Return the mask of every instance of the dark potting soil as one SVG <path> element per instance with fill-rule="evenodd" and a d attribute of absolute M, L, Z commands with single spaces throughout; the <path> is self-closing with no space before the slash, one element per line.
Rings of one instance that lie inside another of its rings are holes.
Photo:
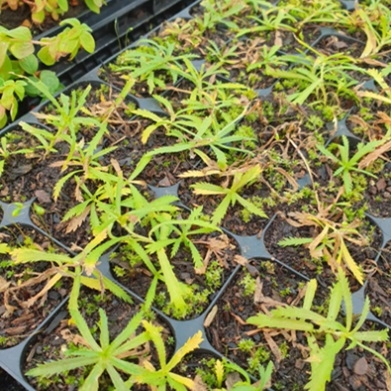
<path fill-rule="evenodd" d="M 0 391 L 25 391 L 25 388 L 22 386 L 15 380 L 6 372 L 1 368 L 0 369 Z"/>
<path fill-rule="evenodd" d="M 378 318 L 387 324 L 391 327 L 391 243 L 389 242 L 384 248 L 378 261 L 377 265 L 374 266 L 373 274 L 369 277 L 366 289 L 366 294 L 369 295 L 372 313 Z"/>

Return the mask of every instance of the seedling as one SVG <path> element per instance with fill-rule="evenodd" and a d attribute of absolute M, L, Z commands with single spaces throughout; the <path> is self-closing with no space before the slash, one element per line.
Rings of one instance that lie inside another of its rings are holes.
<path fill-rule="evenodd" d="M 294 246 L 305 245 L 309 250 L 312 258 L 317 259 L 324 258 L 335 272 L 341 267 L 345 267 L 349 269 L 360 284 L 364 284 L 364 276 L 360 266 L 354 260 L 349 250 L 348 243 L 358 246 L 363 246 L 367 244 L 367 239 L 357 230 L 361 225 L 360 220 L 356 219 L 349 223 L 340 208 L 335 209 L 335 205 L 342 193 L 341 190 L 337 196 L 330 205 L 324 206 L 318 200 L 318 212 L 316 215 L 308 212 L 291 212 L 287 220 L 292 226 L 299 227 L 307 226 L 315 228 L 315 237 L 307 238 L 294 238 L 292 237 L 281 240 L 278 244 L 282 246 Z M 337 216 L 338 221 L 335 221 Z"/>
<path fill-rule="evenodd" d="M 188 54 L 184 54 L 178 55 L 173 52 L 177 48 L 173 43 L 167 42 L 161 42 L 159 43 L 152 39 L 145 39 L 139 40 L 139 45 L 122 53 L 117 59 L 114 64 L 110 64 L 109 70 L 117 74 L 130 74 L 136 83 L 146 83 L 148 87 L 148 91 L 151 96 L 158 91 L 162 91 L 166 88 L 166 84 L 175 84 L 179 76 L 178 70 L 182 68 L 184 58 L 193 59 L 196 55 Z"/>
<path fill-rule="evenodd" d="M 323 316 L 311 309 L 317 288 L 317 280 L 312 280 L 308 283 L 302 307 L 279 306 L 268 314 L 261 314 L 248 318 L 247 322 L 260 328 L 268 328 L 301 331 L 305 334 L 310 352 L 311 374 L 310 381 L 306 384 L 305 389 L 311 391 L 321 391 L 326 389 L 326 383 L 331 380 L 331 375 L 337 354 L 344 349 L 348 350 L 357 346 L 372 354 L 383 362 L 391 375 L 391 368 L 386 358 L 365 343 L 370 342 L 388 341 L 388 329 L 377 331 L 360 331 L 369 313 L 369 298 L 365 299 L 364 306 L 358 320 L 354 324 L 355 318 L 353 307 L 352 296 L 347 279 L 343 271 L 339 268 L 338 279 L 331 290 L 327 315 Z M 339 320 L 343 311 L 343 321 Z M 345 347 L 346 343 L 350 344 Z"/>
<path fill-rule="evenodd" d="M 321 145 L 317 146 L 318 150 L 322 152 L 326 157 L 339 166 L 334 172 L 334 177 L 342 176 L 346 195 L 350 195 L 353 190 L 353 184 L 352 173 L 355 172 L 370 176 L 376 178 L 376 176 L 367 170 L 358 169 L 359 162 L 366 156 L 376 150 L 376 149 L 387 141 L 386 139 L 371 141 L 365 144 L 361 143 L 357 144 L 357 152 L 350 158 L 350 147 L 348 138 L 346 136 L 342 136 L 342 145 L 334 143 L 330 144 L 328 149 Z M 338 154 L 331 153 L 332 150 L 337 150 Z"/>
<path fill-rule="evenodd" d="M 260 209 L 252 203 L 241 196 L 239 193 L 245 187 L 250 186 L 257 181 L 258 181 L 261 174 L 261 168 L 259 164 L 252 167 L 248 167 L 246 171 L 238 171 L 233 174 L 231 186 L 228 185 L 230 178 L 228 178 L 226 183 L 222 185 L 216 185 L 205 182 L 199 182 L 190 186 L 193 188 L 196 195 L 217 195 L 224 196 L 224 198 L 215 210 L 212 217 L 212 223 L 219 224 L 223 219 L 230 205 L 233 206 L 238 203 L 243 207 L 250 211 L 253 214 L 264 218 L 268 218 L 264 211 Z"/>

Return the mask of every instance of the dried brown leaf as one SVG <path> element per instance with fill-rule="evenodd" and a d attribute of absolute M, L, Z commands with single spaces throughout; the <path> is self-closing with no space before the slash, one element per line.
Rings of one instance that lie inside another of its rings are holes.
<path fill-rule="evenodd" d="M 193 390 L 196 391 L 208 391 L 208 389 L 204 382 L 203 382 L 201 377 L 200 375 L 196 375 L 194 379 L 194 386 Z"/>
<path fill-rule="evenodd" d="M 376 149 L 372 152 L 368 154 L 360 161 L 359 166 L 358 164 L 359 169 L 363 169 L 366 168 L 379 158 L 385 153 L 391 150 L 391 140 Z"/>
<path fill-rule="evenodd" d="M 22 325 L 24 326 L 20 326 L 14 327 L 6 328 L 1 332 L 9 336 L 15 336 L 23 334 L 26 330 L 27 329 L 27 325 Z"/>
<path fill-rule="evenodd" d="M 274 167 L 275 170 L 284 176 L 292 187 L 293 189 L 293 191 L 297 191 L 299 187 L 297 181 L 286 171 L 279 167 Z"/>
<path fill-rule="evenodd" d="M 281 47 L 283 44 L 283 39 L 281 31 L 277 30 L 275 32 L 274 45 L 277 46 Z"/>
<path fill-rule="evenodd" d="M 50 196 L 46 191 L 42 190 L 36 190 L 34 194 L 37 198 L 39 202 L 44 203 L 51 203 L 52 201 Z"/>
<path fill-rule="evenodd" d="M 263 303 L 265 298 L 262 291 L 263 289 L 263 284 L 260 279 L 259 276 L 256 280 L 256 283 L 254 295 L 253 301 L 254 299 L 254 304 Z"/>
<path fill-rule="evenodd" d="M 235 255 L 234 258 L 234 262 L 235 262 L 242 266 L 247 266 L 249 262 L 248 259 L 240 255 Z"/>
<path fill-rule="evenodd" d="M 40 290 L 40 292 L 26 301 L 26 305 L 28 308 L 34 305 L 39 298 L 44 298 L 50 289 L 52 289 L 55 284 L 62 278 L 62 274 L 58 273 L 57 273 L 49 279 L 47 282 L 45 286 Z M 41 300 L 41 305 L 43 305 L 45 300 Z"/>
<path fill-rule="evenodd" d="M 276 343 L 271 336 L 267 331 L 264 331 L 263 333 L 266 341 L 270 349 L 275 357 L 277 362 L 281 362 L 282 358 L 282 354 Z"/>
<path fill-rule="evenodd" d="M 210 326 L 214 319 L 218 311 L 218 307 L 219 306 L 215 305 L 206 317 L 204 323 L 204 327 L 206 328 Z"/>
<path fill-rule="evenodd" d="M 81 226 L 88 216 L 90 211 L 90 206 L 89 206 L 85 208 L 85 210 L 78 216 L 76 216 L 70 219 L 66 224 L 65 232 L 67 233 L 67 234 L 75 231 Z"/>
<path fill-rule="evenodd" d="M 242 380 L 240 376 L 237 372 L 233 372 L 235 373 L 229 373 L 227 376 L 225 383 L 226 386 L 228 391 L 232 389 L 236 383 L 237 383 Z"/>
<path fill-rule="evenodd" d="M 0 293 L 2 293 L 6 291 L 9 287 L 10 286 L 10 282 L 9 282 L 2 277 L 0 275 Z"/>
<path fill-rule="evenodd" d="M 77 334 L 75 334 L 69 329 L 64 329 L 60 331 L 62 338 L 69 343 L 72 343 L 76 345 L 82 345 L 88 347 L 89 347 L 88 343 L 85 341 L 83 337 Z"/>

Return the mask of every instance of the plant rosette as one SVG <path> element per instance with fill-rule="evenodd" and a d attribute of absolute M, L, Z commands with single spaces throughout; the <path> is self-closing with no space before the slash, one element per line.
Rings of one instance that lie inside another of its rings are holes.
<path fill-rule="evenodd" d="M 69 278 L 63 278 L 55 266 L 51 266 L 43 262 L 26 265 L 16 264 L 12 258 L 11 252 L 15 249 L 23 247 L 31 250 L 44 249 L 49 252 L 63 253 L 64 251 L 53 244 L 49 238 L 37 233 L 34 229 L 19 225 L 14 225 L 1 229 L 1 255 L 0 266 L 1 278 L 0 301 L 2 310 L 0 315 L 1 343 L 1 348 L 7 348 L 17 344 L 28 337 L 51 312 L 55 307 L 61 303 L 70 292 Z"/>
<path fill-rule="evenodd" d="M 124 286 L 143 298 L 152 290 L 155 294 L 153 301 L 153 306 L 176 319 L 191 319 L 201 315 L 237 265 L 233 261 L 239 250 L 235 241 L 225 234 L 217 232 L 208 234 L 202 234 L 202 225 L 197 228 L 197 221 L 194 221 L 193 227 L 184 228 L 182 235 L 186 235 L 188 239 L 182 242 L 177 232 L 165 239 L 159 234 L 160 239 L 146 244 L 143 249 L 139 248 L 141 242 L 137 244 L 129 238 L 113 252 L 110 258 L 112 275 Z M 158 248 L 166 242 L 164 250 Z M 206 226 L 213 227 L 208 222 Z"/>
<path fill-rule="evenodd" d="M 322 220 L 315 217 L 317 213 L 295 212 L 290 209 L 284 214 L 277 214 L 264 233 L 264 240 L 266 248 L 272 256 L 308 278 L 316 278 L 325 286 L 329 286 L 335 279 L 335 272 L 341 265 L 346 271 L 352 291 L 358 290 L 365 281 L 367 273 L 379 253 L 375 250 L 380 246 L 382 238 L 379 228 L 366 219 L 361 222 L 357 219 L 349 225 L 342 225 L 336 221 L 326 219 Z"/>
<path fill-rule="evenodd" d="M 276 211 L 281 209 L 282 204 L 289 204 L 304 197 L 311 190 L 303 187 L 302 183 L 306 174 L 308 166 L 305 158 L 308 154 L 305 150 L 306 146 L 313 149 L 316 142 L 315 135 L 308 130 L 301 128 L 300 118 L 290 123 L 289 128 L 284 124 L 279 124 L 279 120 L 269 124 L 265 111 L 272 107 L 266 102 L 259 100 L 254 105 L 236 126 L 233 135 L 240 137 L 240 141 L 232 145 L 232 152 L 229 148 L 226 154 L 226 161 L 205 160 L 206 164 L 197 169 L 183 174 L 179 190 L 181 201 L 186 205 L 204 205 L 204 211 L 212 216 L 212 221 L 221 224 L 226 228 L 236 234 L 247 235 L 254 235 L 259 233 L 266 225 L 269 219 Z M 294 110 L 290 115 L 295 116 Z M 298 131 L 293 137 L 294 130 Z"/>
<path fill-rule="evenodd" d="M 174 54 L 175 44 L 165 41 L 159 42 L 157 37 L 150 39 L 145 38 L 137 45 L 121 52 L 116 59 L 110 62 L 98 70 L 98 74 L 101 79 L 108 82 L 113 86 L 121 89 L 125 86 L 126 80 L 130 75 L 134 80 L 134 84 L 129 92 L 133 95 L 139 98 L 145 98 L 150 97 L 155 94 L 161 94 L 169 87 L 174 85 L 181 76 L 181 71 L 184 72 L 184 65 L 183 60 L 187 59 L 191 60 L 197 56 L 189 54 Z"/>
<path fill-rule="evenodd" d="M 90 91 L 89 86 L 84 92 L 78 91 L 72 92 L 71 96 L 63 95 L 59 99 L 57 111 L 53 111 L 53 106 L 46 106 L 36 114 L 48 128 L 25 123 L 21 124 L 23 130 L 11 131 L 1 139 L 3 160 L 3 170 L 1 178 L 3 188 L 1 194 L 5 202 L 19 202 L 33 198 L 37 199 L 31 210 L 31 219 L 38 226 L 70 247 L 74 245 L 79 246 L 89 238 L 84 232 L 90 232 L 88 214 L 81 215 L 76 213 L 69 215 L 69 211 L 83 203 L 88 207 L 90 198 L 102 191 L 102 184 L 114 186 L 117 179 L 109 170 L 113 157 L 118 158 L 125 171 L 132 156 L 127 152 L 140 151 L 139 145 L 134 149 L 134 136 L 140 126 L 139 122 L 123 118 L 129 107 L 118 102 L 118 96 L 112 96 L 107 87 Z M 88 103 L 81 109 L 88 96 Z M 116 132 L 110 132 L 115 126 Z M 138 154 L 134 159 L 141 158 Z M 117 155 L 111 154 L 117 150 Z M 104 198 L 104 194 L 99 195 Z"/>
<path fill-rule="evenodd" d="M 259 366 L 266 366 L 269 361 L 273 361 L 274 367 L 271 383 L 272 387 L 277 390 L 290 389 L 303 389 L 304 384 L 308 382 L 309 363 L 306 361 L 308 354 L 303 337 L 300 333 L 272 331 L 266 329 L 261 331 L 246 323 L 246 319 L 261 311 L 266 311 L 282 303 L 296 305 L 303 297 L 304 280 L 269 260 L 256 259 L 249 262 L 238 272 L 233 281 L 216 304 L 217 310 L 213 319 L 208 325 L 206 333 L 213 347 L 230 360 L 234 362 L 254 376 L 258 375 Z"/>
<path fill-rule="evenodd" d="M 69 353 L 78 349 L 87 351 L 92 348 L 80 333 L 74 320 L 64 307 L 59 314 L 55 323 L 52 323 L 31 341 L 27 347 L 22 369 L 28 376 L 28 371 L 42 364 L 50 362 L 58 362 L 60 367 L 62 360 L 70 359 Z M 109 341 L 114 341 L 129 325 L 131 321 L 138 317 L 142 308 L 140 304 L 134 302 L 128 303 L 123 301 L 107 291 L 103 293 L 82 288 L 78 302 L 80 312 L 86 322 L 91 334 L 95 340 L 99 342 L 99 335 L 103 332 L 108 332 Z M 64 370 L 51 376 L 28 377 L 30 383 L 38 391 L 51 390 L 53 386 L 69 391 L 82 386 L 91 371 L 91 366 L 83 365 L 83 359 L 80 366 L 70 370 Z M 122 352 L 123 359 L 135 365 L 140 365 L 140 369 L 147 361 L 156 367 L 159 359 L 148 339 L 128 351 Z M 165 344 L 166 354 L 167 359 L 173 355 L 173 338 L 170 329 L 150 311 L 144 314 L 144 320 L 150 322 L 159 332 Z M 99 376 L 98 384 L 100 389 L 110 389 L 114 385 L 107 372 Z M 140 321 L 135 326 L 132 338 L 139 338 L 144 331 Z M 99 314 L 103 310 L 107 319 L 108 330 L 105 330 Z M 143 391 L 150 390 L 147 385 L 134 385 L 132 389 Z M 123 381 L 127 380 L 127 375 L 122 372 Z M 121 353 L 117 356 L 121 359 Z"/>
<path fill-rule="evenodd" d="M 390 107 L 390 103 L 378 101 L 364 97 L 360 106 L 352 109 L 350 113 L 346 117 L 346 126 L 351 133 L 361 139 L 367 142 L 372 140 L 381 139 L 388 135 L 391 119 L 389 115 L 387 114 Z"/>
<path fill-rule="evenodd" d="M 265 45 L 265 41 L 260 38 L 255 38 L 251 39 L 244 37 L 238 40 L 232 40 L 218 48 L 213 40 L 211 43 L 206 58 L 209 67 L 217 64 L 221 64 L 222 68 L 230 73 L 224 77 L 235 83 L 241 83 L 256 90 L 265 90 L 272 87 L 276 80 L 267 75 L 267 70 L 271 67 L 284 68 L 285 63 L 278 46 L 270 46 Z"/>
<path fill-rule="evenodd" d="M 50 234 L 57 239 L 70 246 L 78 241 L 77 236 L 71 234 L 71 231 L 62 230 L 61 221 L 66 212 L 75 204 L 72 200 L 76 184 L 69 182 L 62 189 L 63 193 L 55 198 L 53 191 L 63 176 L 61 174 L 61 167 L 57 166 L 58 162 L 69 152 L 69 146 L 64 142 L 56 143 L 56 154 L 50 154 L 43 157 L 40 143 L 29 132 L 16 130 L 12 131 L 2 138 L 3 146 L 12 147 L 8 157 L 3 158 L 4 168 L 1 177 L 2 188 L 1 195 L 4 202 L 10 203 L 27 201 L 31 199 L 35 199 L 30 211 L 30 218 L 36 225 Z M 36 125 L 22 124 L 23 128 L 36 133 L 42 132 L 49 133 L 47 130 Z M 83 226 L 84 231 L 89 224 Z M 66 193 L 72 195 L 67 198 Z M 13 149 L 15 144 L 17 148 Z"/>
<path fill-rule="evenodd" d="M 248 187 L 247 191 L 239 192 L 239 201 L 229 199 L 234 197 L 229 194 L 229 188 L 223 187 L 227 180 L 233 181 L 232 177 L 208 177 L 209 181 L 192 179 L 181 181 L 179 189 L 179 196 L 182 202 L 189 207 L 195 207 L 203 205 L 205 215 L 211 216 L 211 221 L 217 224 L 220 224 L 234 234 L 248 236 L 259 234 L 266 226 L 268 221 L 266 212 L 258 206 L 251 205 L 252 209 L 246 207 L 250 201 L 248 199 L 262 199 L 269 195 L 268 188 L 254 185 Z M 190 193 L 191 188 L 202 193 L 207 191 L 214 192 L 207 195 Z M 237 193 L 232 193 L 235 194 L 235 199 L 238 198 Z"/>
<path fill-rule="evenodd" d="M 312 334 L 309 317 L 316 316 L 315 323 L 323 324 L 323 320 L 336 316 L 341 309 L 340 288 L 349 313 L 352 308 L 352 298 L 345 277 L 341 280 L 341 273 L 330 292 L 324 289 L 318 290 L 315 279 L 306 284 L 300 283 L 298 277 L 269 261 L 261 261 L 255 269 L 247 264 L 236 280 L 235 285 L 226 291 L 217 304 L 218 308 L 207 333 L 213 345 L 225 355 L 251 372 L 263 362 L 272 360 L 276 369 L 272 376 L 272 389 L 285 389 L 334 390 L 337 384 L 345 389 L 357 389 L 374 381 L 381 389 L 385 389 L 390 376 L 386 364 L 389 354 L 387 339 L 388 330 L 362 323 L 366 319 L 369 301 L 361 318 L 354 331 L 345 334 L 353 340 L 369 335 L 365 347 L 345 344 L 340 330 L 335 332 L 342 340 L 337 351 L 327 354 L 329 339 L 322 349 L 316 347 L 323 342 L 317 340 L 317 331 Z M 325 360 L 313 360 L 324 352 L 327 356 L 327 366 Z M 346 319 L 346 327 L 351 328 L 350 321 L 351 312 Z M 299 324 L 294 321 L 302 322 L 300 312 L 308 320 Z M 329 325 L 330 329 L 326 326 L 327 332 L 333 333 L 333 326 Z M 325 371 L 318 371 L 318 361 Z M 341 321 L 340 326 L 344 327 L 345 321 Z M 266 275 L 262 270 L 263 266 L 267 271 Z M 325 335 L 319 334 L 320 339 Z"/>
<path fill-rule="evenodd" d="M 43 157 L 40 150 L 40 145 L 36 138 L 25 131 L 15 130 L 2 137 L 3 146 L 12 147 L 9 157 L 3 158 L 4 168 L 0 179 L 2 184 L 1 199 L 7 203 L 17 203 L 34 200 L 30 210 L 30 219 L 34 224 L 65 244 L 70 246 L 74 243 L 78 243 L 77 235 L 73 235 L 71 231 L 66 232 L 65 226 L 61 222 L 64 215 L 74 204 L 71 197 L 61 196 L 55 201 L 53 195 L 53 190 L 57 182 L 62 178 L 60 167 L 54 167 L 61 158 L 62 153 L 66 153 L 70 150 L 65 142 L 57 143 L 56 148 L 58 155 L 53 154 Z M 39 131 L 48 132 L 43 128 L 35 125 L 23 124 L 24 129 L 39 132 Z M 62 190 L 72 195 L 74 191 L 74 183 L 68 183 Z M 81 229 L 85 230 L 89 225 L 85 223 Z"/>

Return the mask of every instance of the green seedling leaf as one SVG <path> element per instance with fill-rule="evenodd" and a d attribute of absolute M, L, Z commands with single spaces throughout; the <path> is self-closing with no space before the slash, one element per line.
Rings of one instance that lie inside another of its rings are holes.
<path fill-rule="evenodd" d="M 304 299 L 303 308 L 304 309 L 309 311 L 311 309 L 312 305 L 315 295 L 317 287 L 317 281 L 314 279 L 313 279 L 309 281 L 306 286 L 306 290 Z"/>
<path fill-rule="evenodd" d="M 294 246 L 298 246 L 312 243 L 313 239 L 314 238 L 303 238 L 290 237 L 282 239 L 278 243 L 278 245 L 283 247 Z"/>
<path fill-rule="evenodd" d="M 38 69 L 38 61 L 37 57 L 33 54 L 31 54 L 19 60 L 19 64 L 22 69 L 28 74 L 34 74 Z"/>
<path fill-rule="evenodd" d="M 327 319 L 332 321 L 336 321 L 337 317 L 341 310 L 341 308 L 343 297 L 343 289 L 345 287 L 341 284 L 335 284 L 331 290 L 329 306 L 327 315 Z M 348 325 L 348 330 L 350 326 Z M 345 301 L 346 303 L 346 298 Z"/>
<path fill-rule="evenodd" d="M 306 320 L 291 319 L 287 317 L 281 317 L 276 314 L 272 310 L 272 317 L 263 314 L 259 314 L 255 316 L 248 318 L 246 322 L 254 325 L 260 328 L 276 328 L 293 330 L 304 331 L 313 331 L 313 325 L 305 321 Z"/>
<path fill-rule="evenodd" d="M 342 338 L 334 341 L 332 336 L 328 334 L 326 337 L 326 342 L 324 347 L 319 347 L 315 338 L 312 336 L 306 337 L 310 348 L 311 354 L 308 360 L 311 365 L 311 380 L 306 384 L 305 389 L 311 391 L 316 391 L 325 390 L 326 384 L 330 379 L 332 371 L 334 368 L 334 364 L 336 356 L 342 349 L 345 343 L 345 339 Z"/>
<path fill-rule="evenodd" d="M 237 201 L 247 210 L 251 213 L 260 217 L 264 218 L 268 218 L 267 214 L 261 209 L 256 206 L 239 195 L 237 195 L 236 198 Z"/>
<path fill-rule="evenodd" d="M 363 285 L 364 281 L 364 277 L 362 272 L 359 266 L 354 260 L 351 255 L 343 239 L 340 244 L 340 254 L 339 261 L 342 259 L 345 264 L 355 277 L 360 284 Z"/>
<path fill-rule="evenodd" d="M 96 13 L 100 13 L 100 10 L 103 5 L 103 1 L 101 0 L 85 0 L 86 5 L 87 5 L 90 10 Z"/>
<path fill-rule="evenodd" d="M 384 330 L 374 331 L 365 331 L 357 332 L 354 334 L 354 338 L 356 341 L 365 342 L 382 342 L 387 341 L 389 337 L 388 334 L 388 330 L 386 329 L 382 329 Z"/>
<path fill-rule="evenodd" d="M 80 37 L 81 47 L 86 51 L 89 53 L 93 53 L 95 50 L 95 41 L 93 37 L 89 32 L 85 31 L 83 31 Z"/>

